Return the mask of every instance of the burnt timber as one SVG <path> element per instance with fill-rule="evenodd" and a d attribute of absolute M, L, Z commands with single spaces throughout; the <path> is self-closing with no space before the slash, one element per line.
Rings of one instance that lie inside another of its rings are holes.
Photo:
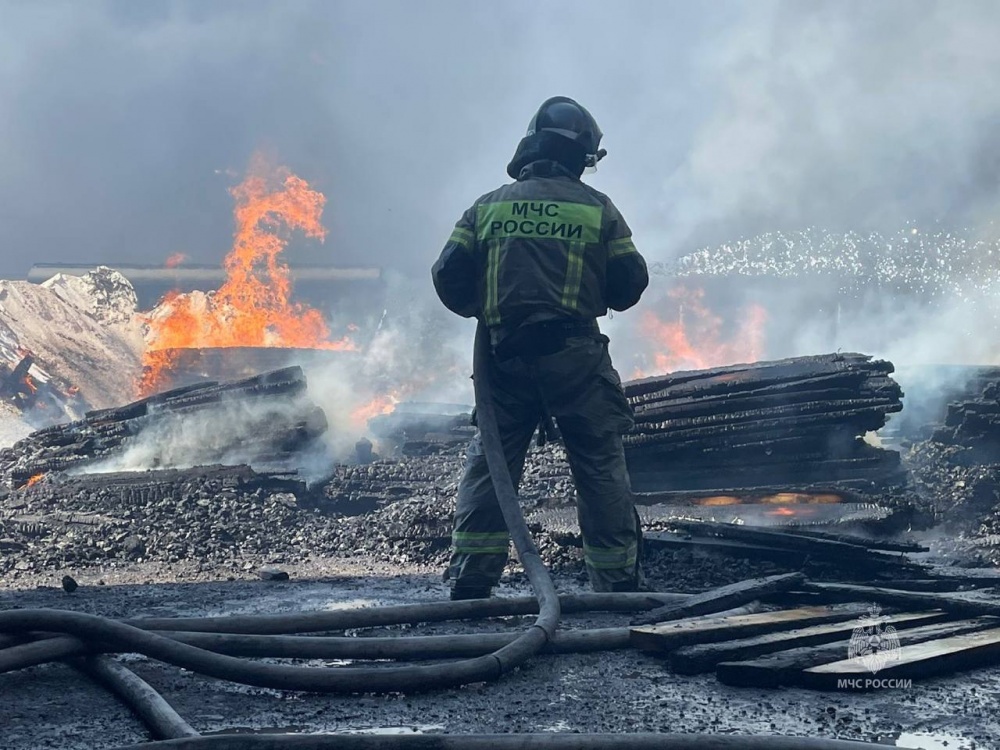
<path fill-rule="evenodd" d="M 877 485 L 897 483 L 902 478 L 898 453 L 869 446 L 862 437 L 885 426 L 888 415 L 902 410 L 902 390 L 892 378 L 893 364 L 855 353 L 823 355 L 676 373 L 624 383 L 625 393 L 635 412 L 635 427 L 624 439 L 634 489 L 648 492 L 728 486 L 749 486 L 793 482 L 825 482 L 863 479 Z"/>
<path fill-rule="evenodd" d="M 235 434 L 231 436 L 244 456 L 253 461 L 278 463 L 307 448 L 327 430 L 326 414 L 304 397 L 307 385 L 302 369 L 295 366 L 227 383 L 210 381 L 171 390 L 116 408 L 88 412 L 82 420 L 48 427 L 31 434 L 11 448 L 0 451 L 0 474 L 8 486 L 18 487 L 35 477 L 52 473 L 80 469 L 119 454 L 145 432 L 173 420 L 197 415 L 216 420 L 226 407 L 235 403 L 254 404 L 269 420 L 266 434 Z M 222 440 L 215 452 L 207 446 L 200 457 L 206 465 L 218 462 L 231 448 Z"/>

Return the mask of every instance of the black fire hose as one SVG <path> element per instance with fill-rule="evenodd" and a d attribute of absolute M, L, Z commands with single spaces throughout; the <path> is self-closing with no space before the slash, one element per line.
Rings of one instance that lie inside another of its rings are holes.
<path fill-rule="evenodd" d="M 474 361 L 476 397 L 485 452 L 501 509 L 522 564 L 538 600 L 538 617 L 531 627 L 511 642 L 486 655 L 443 664 L 395 667 L 316 668 L 246 662 L 239 658 L 211 652 L 120 622 L 81 613 L 53 610 L 19 610 L 0 613 L 0 632 L 46 631 L 69 634 L 100 643 L 108 643 L 213 677 L 246 684 L 277 689 L 340 693 L 379 692 L 417 692 L 494 680 L 514 669 L 543 648 L 557 630 L 560 614 L 560 603 L 553 584 L 527 528 L 510 477 L 496 425 L 489 380 L 490 344 L 485 328 L 481 325 L 477 332 Z"/>
<path fill-rule="evenodd" d="M 536 733 L 532 734 L 445 735 L 325 735 L 267 734 L 212 735 L 130 745 L 116 750 L 871 750 L 874 746 L 868 743 L 842 740 L 785 736 L 768 736 L 638 733 L 608 734 Z"/>
<path fill-rule="evenodd" d="M 614 628 L 556 639 L 561 603 L 524 521 L 497 431 L 489 379 L 490 346 L 486 329 L 480 324 L 476 337 L 474 365 L 477 409 L 485 454 L 500 506 L 517 552 L 537 598 L 538 619 L 528 630 L 512 639 L 503 633 L 485 640 L 497 649 L 490 654 L 441 665 L 391 668 L 314 668 L 252 663 L 184 643 L 182 639 L 232 653 L 284 651 L 284 655 L 325 648 L 313 638 L 264 642 L 226 633 L 291 633 L 334 629 L 333 620 L 344 627 L 446 619 L 482 615 L 499 605 L 489 602 L 461 602 L 333 613 L 265 618 L 195 618 L 122 622 L 80 613 L 55 610 L 19 610 L 0 612 L 0 632 L 31 633 L 38 631 L 71 634 L 83 639 L 59 636 L 5 649 L 9 664 L 24 665 L 48 650 L 50 659 L 64 658 L 85 648 L 133 651 L 198 672 L 240 683 L 282 689 L 321 692 L 417 692 L 498 678 L 548 646 L 558 651 L 559 644 L 576 648 L 621 647 L 626 630 Z M 154 690 L 122 666 L 98 657 L 87 660 L 88 669 L 110 685 L 159 736 L 173 734 L 179 738 L 130 746 L 120 750 L 233 750 L 269 748 L 273 750 L 450 750 L 454 749 L 549 750 L 577 749 L 628 750 L 864 750 L 868 743 L 809 738 L 768 736 L 638 734 L 420 735 L 415 736 L 258 734 L 198 736 Z M 473 653 L 467 639 L 450 642 L 451 652 Z M 378 653 L 397 650 L 396 658 L 412 656 L 411 647 L 396 647 Z M 647 596 L 637 609 L 653 607 L 658 596 Z M 622 608 L 640 603 L 629 596 L 627 604 L 616 599 Z M 365 643 L 358 650 L 370 654 L 374 644 Z M 156 629 L 173 631 L 168 635 L 149 631 Z"/>

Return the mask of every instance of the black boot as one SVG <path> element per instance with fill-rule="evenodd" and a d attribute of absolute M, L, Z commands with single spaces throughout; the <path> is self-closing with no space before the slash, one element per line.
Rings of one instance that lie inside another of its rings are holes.
<path fill-rule="evenodd" d="M 481 599 L 488 599 L 491 595 L 492 588 L 487 586 L 467 586 L 457 585 L 451 589 L 450 598 L 453 601 Z"/>

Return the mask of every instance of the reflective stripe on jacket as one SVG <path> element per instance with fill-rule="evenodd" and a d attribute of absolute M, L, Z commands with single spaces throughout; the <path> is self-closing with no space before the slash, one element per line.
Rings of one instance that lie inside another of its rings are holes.
<path fill-rule="evenodd" d="M 523 168 L 517 180 L 482 197 L 462 215 L 432 271 L 436 291 L 447 308 L 465 317 L 478 317 L 491 327 L 515 328 L 525 323 L 557 318 L 595 318 L 606 314 L 608 309 L 625 310 L 636 303 L 649 282 L 646 264 L 632 242 L 631 231 L 611 200 L 581 181 L 554 161 L 537 161 Z"/>

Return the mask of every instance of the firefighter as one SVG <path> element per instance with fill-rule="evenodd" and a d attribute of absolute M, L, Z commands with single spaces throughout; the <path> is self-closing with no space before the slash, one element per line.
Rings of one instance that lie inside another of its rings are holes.
<path fill-rule="evenodd" d="M 611 309 L 622 312 L 636 304 L 649 282 L 645 261 L 635 248 L 628 225 L 609 198 L 580 181 L 581 175 L 607 154 L 599 145 L 603 134 L 591 114 L 573 99 L 553 96 L 539 107 L 506 170 L 513 181 L 479 198 L 460 218 L 432 271 L 436 292 L 446 307 L 461 316 L 477 318 L 489 328 L 492 354 L 490 374 L 500 435 L 515 487 L 519 483 L 527 450 L 536 427 L 554 418 L 562 435 L 577 492 L 585 561 L 592 587 L 598 592 L 644 590 L 641 566 L 641 531 L 632 498 L 621 435 L 633 425 L 633 416 L 596 319 Z M 453 552 L 448 572 L 452 600 L 488 598 L 508 560 L 509 538 L 488 470 L 481 439 L 478 433 L 468 448 L 458 494 L 453 534 Z"/>

